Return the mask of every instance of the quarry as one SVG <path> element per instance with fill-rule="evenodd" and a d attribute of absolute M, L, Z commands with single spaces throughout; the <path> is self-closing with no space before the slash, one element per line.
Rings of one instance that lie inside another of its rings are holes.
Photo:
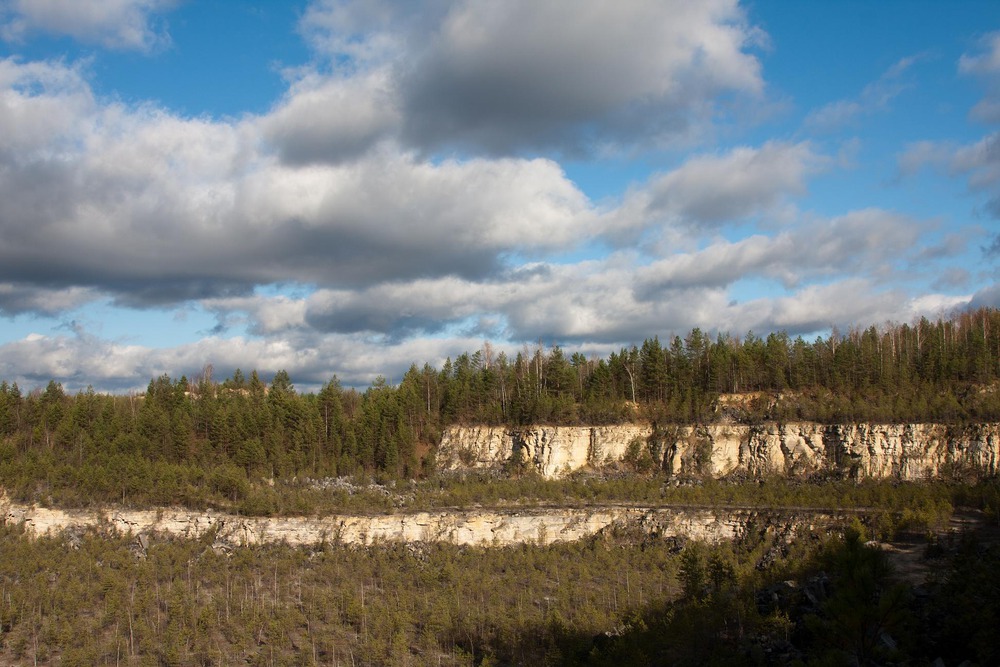
<path fill-rule="evenodd" d="M 530 426 L 526 428 L 457 426 L 444 431 L 436 462 L 443 474 L 491 470 L 501 473 L 513 465 L 553 480 L 584 471 L 622 470 L 645 461 L 676 479 L 737 477 L 743 479 L 783 477 L 804 480 L 814 476 L 907 481 L 933 480 L 960 469 L 991 476 L 998 471 L 1000 424 L 982 424 L 960 427 L 931 424 L 878 424 L 824 425 L 810 424 L 716 425 L 657 428 L 650 424 L 583 427 Z M 94 528 L 139 536 L 158 534 L 196 539 L 210 536 L 219 550 L 270 542 L 309 547 L 333 542 L 361 546 L 387 542 L 444 542 L 458 545 L 503 546 L 528 543 L 544 545 L 577 540 L 613 530 L 630 530 L 665 538 L 718 542 L 735 539 L 749 530 L 763 530 L 790 540 L 797 534 L 831 530 L 862 513 L 864 509 L 661 506 L 625 504 L 505 507 L 456 507 L 422 511 L 314 516 L 253 517 L 213 510 L 195 511 L 183 508 L 132 509 L 125 507 L 65 509 L 13 502 L 5 497 L 0 502 L 4 522 L 21 526 L 31 535 L 71 533 Z"/>

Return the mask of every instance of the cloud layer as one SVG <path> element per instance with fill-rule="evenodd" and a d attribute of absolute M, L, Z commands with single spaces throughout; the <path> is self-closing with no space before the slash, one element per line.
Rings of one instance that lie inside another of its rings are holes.
<path fill-rule="evenodd" d="M 933 223 L 879 206 L 844 205 L 832 216 L 803 207 L 813 180 L 841 169 L 833 146 L 800 137 L 718 145 L 712 137 L 732 129 L 739 100 L 768 104 L 764 71 L 756 50 L 767 39 L 735 1 L 535 2 L 347 2 L 329 0 L 309 4 L 299 26 L 316 60 L 290 72 L 287 90 L 266 113 L 235 118 L 186 117 L 154 104 L 131 105 L 96 95 L 86 65 L 60 60 L 0 59 L 0 316 L 67 318 L 98 301 L 131 312 L 195 308 L 214 317 L 217 326 L 202 340 L 165 349 L 103 339 L 76 325 L 69 334 L 33 335 L 0 344 L 0 376 L 41 383 L 51 377 L 114 388 L 141 386 L 149 376 L 202 367 L 288 369 L 303 384 L 322 382 L 335 372 L 349 383 L 365 384 L 378 374 L 397 376 L 412 362 L 439 361 L 491 339 L 511 350 L 538 339 L 599 353 L 655 335 L 691 329 L 813 332 L 836 324 L 900 318 L 968 302 L 971 296 L 917 295 L 899 287 L 915 261 L 942 267 L 966 242 L 956 235 L 932 257 L 923 252 Z M 0 36 L 21 41 L 43 31 L 114 49 L 151 51 L 170 39 L 153 19 L 175 3 L 144 0 L 73 3 L 50 0 L 0 4 Z M 913 143 L 899 160 L 905 174 L 932 163 L 990 196 L 986 209 L 1000 211 L 997 135 L 972 144 Z M 649 155 L 658 166 L 615 196 L 595 202 L 566 174 L 565 160 L 582 161 Z M 892 100 L 913 60 L 904 58 L 854 100 L 834 101 L 806 115 L 804 128 L 834 128 Z M 956 68 L 987 82 L 987 94 L 974 116 L 991 119 L 998 49 L 994 35 Z M 943 270 L 942 285 L 960 283 L 969 276 Z"/>

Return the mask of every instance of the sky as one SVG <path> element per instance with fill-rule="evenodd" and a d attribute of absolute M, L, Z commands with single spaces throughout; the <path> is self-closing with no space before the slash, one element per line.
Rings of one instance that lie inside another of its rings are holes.
<path fill-rule="evenodd" d="M 795 337 L 946 316 L 958 309 L 1000 305 L 1000 2 L 987 1 L 579 0 L 270 0 L 0 0 L 0 378 L 29 390 L 56 379 L 68 390 L 133 391 L 161 375 L 197 377 L 210 365 L 217 380 L 256 368 L 265 380 L 284 369 L 302 391 L 332 380 L 363 388 L 380 375 L 395 383 L 412 363 L 434 365 L 489 344 L 510 354 L 540 345 L 601 357 L 655 335 L 664 341 L 698 327 L 711 335 L 786 332 Z"/>

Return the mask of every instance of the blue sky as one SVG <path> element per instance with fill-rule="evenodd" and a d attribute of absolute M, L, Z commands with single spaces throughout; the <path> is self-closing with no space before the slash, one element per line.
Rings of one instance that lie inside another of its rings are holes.
<path fill-rule="evenodd" d="M 0 378 L 31 388 L 56 378 L 69 389 L 140 390 L 157 374 L 195 376 L 211 363 L 217 378 L 256 368 L 266 377 L 285 368 L 300 388 L 311 389 L 336 375 L 346 384 L 364 387 L 379 374 L 397 380 L 407 367 L 491 345 L 512 354 L 538 342 L 601 356 L 654 335 L 785 330 L 794 335 L 945 315 L 958 308 L 1000 305 L 996 261 L 1000 246 L 1000 5 L 994 2 L 870 2 L 525 0 L 226 2 L 219 0 L 0 0 Z"/>

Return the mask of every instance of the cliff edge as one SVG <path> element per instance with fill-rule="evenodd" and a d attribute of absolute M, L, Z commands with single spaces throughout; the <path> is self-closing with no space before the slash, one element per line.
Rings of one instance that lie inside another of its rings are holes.
<path fill-rule="evenodd" d="M 445 431 L 436 456 L 439 470 L 488 469 L 511 465 L 532 466 L 545 478 L 559 478 L 580 470 L 642 465 L 660 468 L 669 474 L 726 477 L 731 475 L 807 477 L 819 473 L 858 479 L 872 478 L 910 480 L 935 479 L 958 471 L 994 476 L 1000 467 L 1000 424 L 989 423 L 960 426 L 939 424 L 824 424 L 802 422 L 749 425 L 717 424 L 693 426 L 660 426 L 638 423 L 607 426 L 452 426 Z"/>

